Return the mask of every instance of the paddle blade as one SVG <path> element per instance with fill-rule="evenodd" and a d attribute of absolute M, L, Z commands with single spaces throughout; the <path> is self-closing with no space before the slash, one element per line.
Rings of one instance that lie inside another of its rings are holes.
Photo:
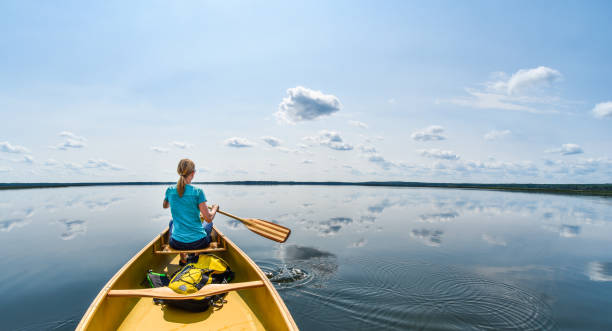
<path fill-rule="evenodd" d="M 227 284 L 210 284 L 203 287 L 197 292 L 189 294 L 180 294 L 167 287 L 139 289 L 111 290 L 108 292 L 107 296 L 118 297 L 149 297 L 170 300 L 181 300 L 193 298 L 204 297 L 228 292 L 238 290 L 264 286 L 264 282 L 260 280 L 259 281 L 255 281 Z"/>
<path fill-rule="evenodd" d="M 280 243 L 284 243 L 290 235 L 291 231 L 290 229 L 280 225 L 274 223 L 259 219 L 252 219 L 243 219 L 243 222 L 249 230 L 269 239 Z"/>

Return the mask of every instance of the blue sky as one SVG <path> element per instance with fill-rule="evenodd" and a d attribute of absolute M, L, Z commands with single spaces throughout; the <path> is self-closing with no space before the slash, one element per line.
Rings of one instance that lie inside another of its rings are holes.
<path fill-rule="evenodd" d="M 506 3 L 497 1 L 359 2 L 351 1 L 278 3 L 202 2 L 129 2 L 9 1 L 0 3 L 0 113 L 0 182 L 64 181 L 175 180 L 178 159 L 192 157 L 199 169 L 196 180 L 381 180 L 467 182 L 612 183 L 612 40 L 609 2 L 514 1 Z"/>

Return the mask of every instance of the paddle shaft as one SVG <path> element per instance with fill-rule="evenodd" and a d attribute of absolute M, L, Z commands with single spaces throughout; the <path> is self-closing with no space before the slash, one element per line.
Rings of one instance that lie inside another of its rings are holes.
<path fill-rule="evenodd" d="M 239 217 L 223 211 L 219 210 L 216 211 L 221 214 L 238 220 L 248 224 L 248 222 L 244 219 Z"/>
<path fill-rule="evenodd" d="M 266 221 L 258 219 L 247 219 L 236 216 L 218 209 L 217 212 L 221 214 L 235 219 L 243 223 L 248 229 L 257 234 L 266 238 L 282 243 L 286 241 L 291 233 L 290 229 L 280 225 Z M 209 210 L 213 208 L 209 206 Z"/>

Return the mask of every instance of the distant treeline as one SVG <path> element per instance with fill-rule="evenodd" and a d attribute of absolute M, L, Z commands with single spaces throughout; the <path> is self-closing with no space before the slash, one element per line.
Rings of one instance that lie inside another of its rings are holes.
<path fill-rule="evenodd" d="M 221 185 L 248 185 L 271 186 L 279 185 L 340 186 L 366 186 L 389 187 L 440 188 L 476 189 L 550 193 L 571 194 L 596 195 L 607 195 L 612 196 L 612 184 L 503 184 L 453 183 L 438 183 L 416 182 L 389 181 L 381 182 L 377 181 L 359 182 L 340 182 L 336 181 L 318 182 L 296 181 L 227 181 L 223 182 L 194 182 L 194 184 Z M 0 190 L 5 189 L 53 188 L 62 187 L 85 186 L 109 186 L 132 185 L 171 185 L 175 182 L 88 182 L 86 183 L 0 183 Z"/>

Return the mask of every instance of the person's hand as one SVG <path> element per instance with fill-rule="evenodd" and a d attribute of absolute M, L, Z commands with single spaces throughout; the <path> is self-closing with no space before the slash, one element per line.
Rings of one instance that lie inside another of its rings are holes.
<path fill-rule="evenodd" d="M 214 204 L 213 206 L 213 210 L 215 210 L 215 212 L 219 209 L 219 205 L 218 204 Z"/>

